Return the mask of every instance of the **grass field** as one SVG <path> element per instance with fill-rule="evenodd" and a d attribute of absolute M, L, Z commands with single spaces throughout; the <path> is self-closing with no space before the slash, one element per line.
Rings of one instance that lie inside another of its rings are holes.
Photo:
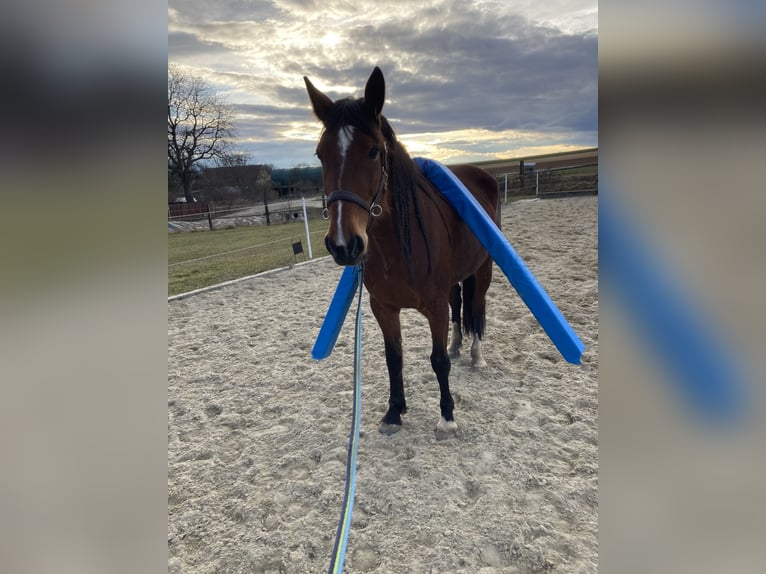
<path fill-rule="evenodd" d="M 174 295 L 229 280 L 292 264 L 306 260 L 308 255 L 304 222 L 246 227 L 209 231 L 168 233 L 168 296 Z M 327 230 L 327 221 L 316 220 L 309 223 L 314 258 L 326 255 L 322 237 Z M 302 244 L 304 253 L 294 256 L 292 243 L 299 240 Z"/>

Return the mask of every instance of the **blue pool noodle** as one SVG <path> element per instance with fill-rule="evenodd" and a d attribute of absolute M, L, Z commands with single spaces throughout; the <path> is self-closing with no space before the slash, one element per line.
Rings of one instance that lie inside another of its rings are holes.
<path fill-rule="evenodd" d="M 578 365 L 585 347 L 559 310 L 496 225 L 472 195 L 450 170 L 437 161 L 420 158 L 414 158 L 426 177 L 434 183 L 463 219 L 504 273 L 551 340 L 567 361 Z M 319 360 L 326 358 L 332 351 L 358 285 L 359 269 L 356 265 L 345 268 L 312 351 L 312 358 Z"/>
<path fill-rule="evenodd" d="M 507 277 L 512 285 L 564 358 L 571 363 L 578 364 L 585 347 L 559 310 L 516 252 L 494 222 L 473 196 L 450 170 L 440 163 L 434 160 L 415 158 L 424 175 L 437 187 L 459 214 Z"/>
<path fill-rule="evenodd" d="M 338 338 L 340 331 L 357 289 L 360 276 L 360 270 L 358 266 L 346 266 L 342 274 L 325 318 L 312 351 L 312 358 L 318 360 L 324 359 L 330 355 Z"/>

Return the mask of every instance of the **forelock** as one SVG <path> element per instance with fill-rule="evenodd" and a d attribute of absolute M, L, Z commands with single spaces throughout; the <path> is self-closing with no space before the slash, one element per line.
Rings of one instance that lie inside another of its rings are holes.
<path fill-rule="evenodd" d="M 336 101 L 333 107 L 326 118 L 326 129 L 331 130 L 339 129 L 344 126 L 351 126 L 374 138 L 379 128 L 371 112 L 362 99 L 348 98 Z"/>

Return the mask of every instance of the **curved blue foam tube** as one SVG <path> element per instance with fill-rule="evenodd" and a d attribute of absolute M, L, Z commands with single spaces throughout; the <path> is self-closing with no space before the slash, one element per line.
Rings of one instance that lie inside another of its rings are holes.
<path fill-rule="evenodd" d="M 754 376 L 738 349 L 730 344 L 705 315 L 705 309 L 695 297 L 692 286 L 685 286 L 667 268 L 667 262 L 652 253 L 653 247 L 616 200 L 610 198 L 612 190 L 607 187 L 607 192 L 599 200 L 599 255 L 602 283 L 614 290 L 636 329 L 670 376 L 665 378 L 708 421 L 719 423 L 742 422 L 752 414 Z"/>
<path fill-rule="evenodd" d="M 414 158 L 425 176 L 441 191 L 465 222 L 501 269 L 546 333 L 565 359 L 571 363 L 578 364 L 585 346 L 568 323 L 559 310 L 516 252 L 494 222 L 473 196 L 453 173 L 442 164 L 434 160 Z"/>
<path fill-rule="evenodd" d="M 318 360 L 325 359 L 331 354 L 340 332 L 342 326 L 357 289 L 360 276 L 360 270 L 358 266 L 346 266 L 342 274 L 312 351 L 312 358 Z"/>

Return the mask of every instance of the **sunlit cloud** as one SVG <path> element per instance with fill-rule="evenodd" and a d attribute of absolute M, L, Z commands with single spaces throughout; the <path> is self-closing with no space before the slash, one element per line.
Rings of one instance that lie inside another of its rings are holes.
<path fill-rule="evenodd" d="M 432 158 L 445 163 L 452 163 L 474 161 L 485 161 L 569 151 L 582 148 L 582 145 L 571 143 L 572 134 L 549 134 L 537 132 L 510 130 L 495 131 L 475 129 L 428 133 L 419 133 L 400 135 L 399 138 L 412 155 Z"/>
<path fill-rule="evenodd" d="M 238 143 L 248 152 L 280 167 L 313 160 L 313 146 L 321 130 L 311 111 L 302 78 L 307 75 L 317 87 L 333 99 L 362 96 L 367 77 L 375 65 L 382 67 L 387 81 L 387 99 L 384 112 L 412 153 L 446 161 L 472 161 L 520 155 L 522 150 L 559 150 L 597 145 L 597 3 L 593 0 L 569 0 L 544 4 L 523 1 L 512 4 L 461 0 L 430 0 L 420 3 L 398 0 L 382 3 L 369 0 L 279 0 L 244 3 L 228 0 L 213 4 L 192 0 L 171 0 L 168 10 L 169 61 L 203 77 L 236 108 Z"/>

